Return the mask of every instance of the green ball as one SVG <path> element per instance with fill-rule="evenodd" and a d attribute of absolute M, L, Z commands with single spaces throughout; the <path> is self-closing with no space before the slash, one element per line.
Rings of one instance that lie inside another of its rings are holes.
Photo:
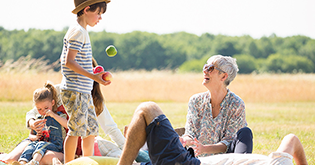
<path fill-rule="evenodd" d="M 116 49 L 113 45 L 109 45 L 106 49 L 106 52 L 109 57 L 112 57 L 116 55 L 117 54 L 117 50 Z"/>

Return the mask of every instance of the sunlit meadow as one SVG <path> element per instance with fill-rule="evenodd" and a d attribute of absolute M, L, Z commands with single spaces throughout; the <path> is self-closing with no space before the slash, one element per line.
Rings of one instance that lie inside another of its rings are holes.
<path fill-rule="evenodd" d="M 238 75 L 229 87 L 229 89 L 241 97 L 245 102 L 247 119 L 249 126 L 253 131 L 254 135 L 254 153 L 263 154 L 267 155 L 271 152 L 276 150 L 282 139 L 287 133 L 294 133 L 300 138 L 306 151 L 307 157 L 310 164 L 314 164 L 315 158 L 315 74 L 251 74 L 249 75 Z M 114 78 L 110 85 L 102 87 L 102 91 L 105 97 L 105 103 L 118 126 L 122 130 L 130 121 L 136 107 L 143 101 L 153 101 L 157 102 L 169 118 L 175 128 L 184 126 L 186 119 L 187 104 L 189 99 L 193 94 L 206 91 L 206 89 L 202 84 L 203 77 L 202 73 L 175 73 L 171 71 L 130 71 L 120 72 L 112 71 Z M 40 87 L 48 80 L 55 84 L 61 83 L 61 73 L 51 71 L 43 72 L 36 72 L 28 71 L 24 72 L 2 71 L 0 74 L 0 112 L 0 152 L 10 152 L 15 146 L 19 142 L 28 136 L 29 130 L 25 128 L 25 113 L 32 108 L 32 95 L 34 90 Z M 110 139 L 101 130 L 100 135 L 105 138 Z"/>

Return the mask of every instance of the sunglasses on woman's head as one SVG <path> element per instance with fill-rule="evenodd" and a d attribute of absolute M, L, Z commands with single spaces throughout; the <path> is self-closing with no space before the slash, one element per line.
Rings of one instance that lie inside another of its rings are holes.
<path fill-rule="evenodd" d="M 216 69 L 221 72 L 226 73 L 224 71 L 216 67 L 212 64 L 205 64 L 203 67 L 203 71 L 206 71 L 211 73 L 214 69 Z"/>

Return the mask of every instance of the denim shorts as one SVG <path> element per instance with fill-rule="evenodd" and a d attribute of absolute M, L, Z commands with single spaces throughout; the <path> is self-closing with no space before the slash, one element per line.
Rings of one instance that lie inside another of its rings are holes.
<path fill-rule="evenodd" d="M 153 165 L 200 165 L 200 160 L 192 156 L 182 145 L 179 139 L 179 135 L 175 131 L 171 125 L 171 124 L 165 115 L 160 115 L 153 120 L 146 128 L 147 138 L 147 143 L 149 150 L 149 154 L 151 161 Z"/>
<path fill-rule="evenodd" d="M 46 116 L 47 121 L 46 122 L 47 129 L 49 129 L 49 135 L 48 142 L 44 141 L 32 141 L 24 150 L 20 157 L 19 161 L 22 160 L 28 162 L 30 161 L 35 153 L 39 153 L 43 156 L 47 150 L 49 150 L 57 152 L 63 152 L 63 145 L 62 130 L 63 128 L 59 122 L 58 122 L 53 118 L 49 116 Z M 32 130 L 35 135 L 37 133 L 33 130 Z"/>

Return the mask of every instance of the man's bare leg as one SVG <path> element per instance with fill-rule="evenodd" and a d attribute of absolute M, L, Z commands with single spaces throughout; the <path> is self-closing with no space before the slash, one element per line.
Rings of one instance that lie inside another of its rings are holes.
<path fill-rule="evenodd" d="M 138 153 L 140 149 L 144 144 L 146 140 L 146 133 L 145 129 L 152 121 L 152 120 L 158 116 L 163 114 L 162 110 L 159 107 L 156 103 L 152 102 L 144 102 L 139 105 L 135 111 L 131 122 L 128 127 L 128 129 L 126 135 L 126 142 L 124 146 L 122 154 L 118 163 L 118 165 L 132 165 L 133 161 L 135 160 Z"/>
<path fill-rule="evenodd" d="M 302 144 L 296 135 L 292 134 L 289 134 L 284 137 L 277 151 L 284 152 L 288 153 L 293 156 L 294 160 L 297 165 L 306 165 L 308 164 L 307 161 L 305 154 L 305 152 L 303 148 Z"/>

